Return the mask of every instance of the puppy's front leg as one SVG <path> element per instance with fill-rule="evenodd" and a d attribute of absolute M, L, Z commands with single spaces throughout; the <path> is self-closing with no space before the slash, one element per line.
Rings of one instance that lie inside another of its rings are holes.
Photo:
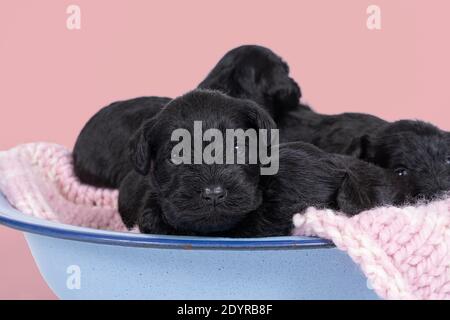
<path fill-rule="evenodd" d="M 165 234 L 172 234 L 173 232 L 172 228 L 166 224 L 162 216 L 157 193 L 153 189 L 148 183 L 147 178 L 134 171 L 131 171 L 122 182 L 119 191 L 119 211 L 125 225 L 130 229 L 137 225 L 142 233 Z"/>
<path fill-rule="evenodd" d="M 170 235 L 174 233 L 173 229 L 164 222 L 161 217 L 158 217 L 158 215 L 154 215 L 153 209 L 152 211 L 151 209 L 144 212 L 143 211 L 143 215 L 139 221 L 139 229 L 141 233 L 150 234 Z"/>
<path fill-rule="evenodd" d="M 138 225 L 141 233 L 152 234 L 168 235 L 172 235 L 177 234 L 175 229 L 170 226 L 165 220 L 160 206 L 156 195 L 150 196 L 139 212 Z"/>

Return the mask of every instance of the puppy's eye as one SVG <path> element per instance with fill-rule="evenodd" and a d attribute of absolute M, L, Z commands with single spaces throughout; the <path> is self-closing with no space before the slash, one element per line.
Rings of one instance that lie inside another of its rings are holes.
<path fill-rule="evenodd" d="M 408 171 L 407 169 L 402 167 L 397 167 L 399 168 L 394 169 L 395 174 L 401 177 L 407 176 L 408 175 Z"/>
<path fill-rule="evenodd" d="M 450 156 L 447 156 L 445 161 L 446 163 L 446 164 L 450 165 Z"/>

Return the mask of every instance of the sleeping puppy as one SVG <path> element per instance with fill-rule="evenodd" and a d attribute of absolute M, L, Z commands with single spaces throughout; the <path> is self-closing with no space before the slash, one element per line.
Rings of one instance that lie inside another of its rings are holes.
<path fill-rule="evenodd" d="M 172 99 L 160 97 L 143 97 L 135 99 L 115 102 L 103 108 L 89 120 L 80 133 L 76 142 L 73 153 L 75 174 L 81 182 L 100 187 L 117 188 L 126 173 L 131 170 L 131 165 L 128 160 L 126 150 L 126 143 L 134 132 L 148 119 L 155 115 Z M 219 90 L 233 97 L 246 98 L 257 102 L 275 117 L 276 110 L 280 110 L 281 104 L 284 109 L 296 106 L 301 95 L 299 87 L 289 76 L 289 69 L 286 63 L 278 56 L 267 48 L 251 45 L 236 48 L 227 53 L 218 63 L 199 87 Z"/>
<path fill-rule="evenodd" d="M 113 188 L 117 188 L 124 177 L 132 168 L 126 151 L 126 147 L 130 138 L 145 119 L 151 118 L 163 108 L 172 99 L 161 97 L 142 97 L 129 100 L 115 102 L 103 108 L 88 121 L 77 138 L 73 153 L 74 169 L 75 175 L 84 183 L 99 187 Z"/>
<path fill-rule="evenodd" d="M 315 145 L 328 152 L 351 155 L 390 170 L 406 183 L 414 188 L 414 199 L 423 199 L 428 200 L 439 196 L 450 189 L 450 134 L 443 131 L 431 124 L 414 120 L 402 120 L 391 123 L 371 115 L 356 113 L 345 113 L 337 115 L 324 115 L 315 112 L 308 107 L 300 104 L 298 110 L 286 113 L 278 123 L 281 141 L 304 141 Z"/>
<path fill-rule="evenodd" d="M 240 182 L 233 181 L 233 189 L 240 193 L 244 192 L 235 207 L 230 203 L 226 213 L 212 212 L 199 195 L 200 190 L 205 187 L 205 175 L 208 171 L 208 166 L 200 166 L 195 173 L 189 166 L 170 167 L 165 162 L 165 151 L 160 158 L 157 150 L 152 156 L 154 175 L 144 176 L 131 171 L 121 184 L 119 196 L 119 210 L 125 223 L 130 228 L 137 224 L 141 232 L 158 234 L 199 235 L 237 237 L 287 236 L 291 233 L 293 215 L 311 207 L 339 210 L 349 215 L 354 215 L 364 210 L 383 205 L 402 204 L 405 200 L 407 192 L 391 172 L 352 157 L 329 154 L 309 144 L 299 142 L 281 145 L 279 149 L 280 165 L 278 173 L 272 176 L 261 176 L 262 196 L 248 196 L 248 182 L 243 189 Z M 225 181 L 232 178 L 233 171 L 223 172 Z M 253 180 L 254 176 L 243 175 L 242 181 Z M 158 187 L 162 191 L 162 195 L 158 196 Z M 156 180 L 159 187 L 153 185 Z M 136 152 L 134 146 L 132 153 Z"/>
<path fill-rule="evenodd" d="M 318 113 L 313 110 L 307 105 L 299 104 L 296 110 L 291 111 L 283 108 L 283 114 L 279 119 L 277 123 L 280 131 L 280 140 L 284 142 L 301 141 L 311 143 L 328 152 L 342 154 L 349 154 L 348 150 L 354 139 L 366 133 L 372 132 L 388 123 L 388 122 L 372 115 L 360 113 L 345 113 L 334 115 L 327 115 Z"/>
<path fill-rule="evenodd" d="M 241 98 L 250 99 L 256 102 L 266 110 L 276 122 L 279 116 L 278 112 L 282 110 L 283 113 L 297 108 L 301 94 L 300 88 L 296 82 L 289 76 L 289 67 L 282 59 L 282 58 L 269 49 L 261 46 L 253 45 L 244 45 L 229 51 L 218 63 L 212 70 L 204 81 L 200 83 L 199 88 L 206 88 L 218 90 L 231 96 Z"/>
<path fill-rule="evenodd" d="M 278 173 L 273 176 L 267 176 L 263 184 L 263 204 L 254 212 L 233 229 L 226 233 L 218 234 L 223 236 L 240 237 L 282 236 L 290 235 L 293 228 L 292 218 L 294 214 L 303 212 L 309 207 L 314 207 L 320 209 L 332 209 L 343 213 L 349 216 L 355 215 L 365 210 L 380 206 L 393 205 L 401 205 L 408 201 L 411 190 L 390 171 L 352 157 L 327 153 L 310 144 L 299 142 L 293 143 L 281 144 L 279 149 L 280 165 Z"/>
<path fill-rule="evenodd" d="M 260 206 L 262 201 L 262 191 L 260 187 L 260 173 L 261 167 L 260 162 L 239 164 L 217 163 L 207 164 L 203 162 L 198 164 L 180 163 L 174 162 L 172 151 L 175 144 L 171 135 L 180 130 L 189 132 L 191 136 L 195 136 L 195 121 L 202 121 L 202 128 L 205 133 L 209 129 L 216 129 L 223 133 L 231 129 L 271 130 L 276 128 L 275 123 L 265 111 L 252 101 L 232 98 L 218 92 L 199 90 L 195 90 L 170 102 L 154 117 L 146 122 L 135 134 L 130 141 L 130 157 L 134 170 L 121 182 L 119 196 L 119 211 L 126 226 L 130 228 L 137 225 L 143 233 L 175 234 L 207 234 L 229 230 Z M 246 147 L 235 140 L 231 146 L 233 152 Z M 266 142 L 258 139 L 258 144 Z"/>
<path fill-rule="evenodd" d="M 443 131 L 431 124 L 420 121 L 400 120 L 383 126 L 378 129 L 355 140 L 349 148 L 348 153 L 352 153 L 364 160 L 390 170 L 405 184 L 409 185 L 412 189 L 413 199 L 431 200 L 444 194 L 450 190 L 450 133 Z"/>

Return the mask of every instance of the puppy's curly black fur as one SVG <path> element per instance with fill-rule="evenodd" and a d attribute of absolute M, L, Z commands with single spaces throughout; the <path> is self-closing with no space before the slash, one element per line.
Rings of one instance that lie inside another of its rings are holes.
<path fill-rule="evenodd" d="M 194 121 L 202 121 L 203 131 L 212 128 L 220 130 L 225 134 L 227 129 L 261 129 L 270 130 L 276 128 L 274 121 L 267 113 L 254 102 L 230 97 L 218 92 L 200 90 L 196 90 L 171 101 L 154 117 L 143 124 L 130 141 L 130 158 L 134 168 L 121 183 L 119 195 L 119 211 L 126 226 L 131 227 L 137 224 L 142 232 L 149 233 L 176 234 L 206 234 L 228 230 L 244 219 L 246 215 L 260 206 L 262 201 L 262 192 L 260 185 L 260 164 L 173 164 L 171 151 L 174 144 L 171 140 L 174 129 L 186 129 L 193 135 Z M 205 195 L 207 188 L 220 188 L 221 194 L 220 201 L 211 202 Z"/>
<path fill-rule="evenodd" d="M 125 175 L 131 170 L 131 165 L 126 156 L 126 143 L 133 133 L 141 126 L 143 122 L 152 117 L 165 105 L 172 99 L 160 97 L 142 97 L 137 99 L 115 102 L 103 108 L 89 120 L 80 133 L 75 145 L 73 154 L 75 173 L 81 182 L 100 187 L 117 188 Z M 285 110 L 297 106 L 301 93 L 297 83 L 289 77 L 289 67 L 283 60 L 269 49 L 254 45 L 245 45 L 232 50 L 223 57 L 204 80 L 200 83 L 199 88 L 219 90 L 233 97 L 250 99 L 260 104 L 276 119 L 278 110 Z"/>
<path fill-rule="evenodd" d="M 232 211 L 225 215 L 209 216 L 207 211 L 192 211 L 198 206 L 196 197 L 191 195 L 184 197 L 179 189 L 196 189 L 199 185 L 183 178 L 191 169 L 181 164 L 178 170 L 166 173 L 166 182 L 159 182 L 167 194 L 166 196 L 158 196 L 150 178 L 131 172 L 122 182 L 119 199 L 119 210 L 125 223 L 130 228 L 137 224 L 142 232 L 147 233 L 241 237 L 281 236 L 291 234 L 293 214 L 304 212 L 307 207 L 326 208 L 338 210 L 350 215 L 381 205 L 402 204 L 405 200 L 407 192 L 391 172 L 352 157 L 327 153 L 309 144 L 298 142 L 281 145 L 279 149 L 280 167 L 277 175 L 261 177 L 262 203 L 253 210 L 249 211 L 250 207 L 244 207 L 245 214 L 237 215 Z M 199 219 L 203 219 L 208 216 L 209 226 L 199 229 Z M 165 165 L 157 159 L 153 170 Z M 169 203 L 177 203 L 177 208 L 172 207 Z M 175 178 L 178 186 L 173 191 Z M 155 180 L 161 181 L 162 177 Z M 226 175 L 234 173 L 230 171 Z"/>
<path fill-rule="evenodd" d="M 124 177 L 132 168 L 127 151 L 128 142 L 131 137 L 144 120 L 152 117 L 162 109 L 171 99 L 162 97 L 143 97 L 139 98 L 115 102 L 102 109 L 91 118 L 86 124 L 79 135 L 76 142 L 73 153 L 74 167 L 75 175 L 84 183 L 99 187 L 113 188 L 117 188 Z"/>
<path fill-rule="evenodd" d="M 219 234 L 224 236 L 239 237 L 282 236 L 290 235 L 293 227 L 292 220 L 294 214 L 303 212 L 309 207 L 323 209 L 327 208 L 339 211 L 349 216 L 355 215 L 365 210 L 384 205 L 403 205 L 409 197 L 409 191 L 390 171 L 349 156 L 327 153 L 310 144 L 299 142 L 282 144 L 279 149 L 280 165 L 278 173 L 273 176 L 268 176 L 263 185 L 263 204 L 236 227 L 227 233 Z"/>
<path fill-rule="evenodd" d="M 359 113 L 346 113 L 335 115 L 326 115 L 314 112 L 309 106 L 301 104 L 293 111 L 286 110 L 277 123 L 280 131 L 280 138 L 281 142 L 300 141 L 311 143 L 328 152 L 351 155 L 390 170 L 397 174 L 398 178 L 415 190 L 411 202 L 420 199 L 432 199 L 439 196 L 450 189 L 450 134 L 426 122 L 415 120 L 402 120 L 394 122 L 388 122 L 372 115 Z"/>
<path fill-rule="evenodd" d="M 383 126 L 376 130 L 357 139 L 353 144 L 357 146 L 354 150 L 351 146 L 349 152 L 353 152 L 362 159 L 393 171 L 402 182 L 411 188 L 412 196 L 411 200 L 430 200 L 443 195 L 450 190 L 450 133 L 443 131 L 431 124 L 420 121 L 400 120 Z"/>
<path fill-rule="evenodd" d="M 251 99 L 266 109 L 276 122 L 279 116 L 278 112 L 286 113 L 286 111 L 296 109 L 301 97 L 301 91 L 298 85 L 289 75 L 289 66 L 282 58 L 269 49 L 261 46 L 251 45 L 246 45 L 234 49 L 225 54 L 225 55 L 212 70 L 204 81 L 200 83 L 199 88 L 206 88 L 218 90 L 231 96 L 239 98 Z"/>

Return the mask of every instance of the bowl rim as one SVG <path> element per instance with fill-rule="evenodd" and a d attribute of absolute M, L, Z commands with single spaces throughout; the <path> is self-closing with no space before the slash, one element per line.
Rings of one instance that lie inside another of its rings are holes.
<path fill-rule="evenodd" d="M 323 238 L 296 236 L 253 238 L 228 238 L 206 237 L 155 235 L 102 230 L 59 223 L 38 218 L 25 214 L 12 207 L 4 195 L 0 191 L 0 224 L 25 232 L 55 238 L 100 244 L 133 247 L 164 248 L 177 249 L 197 249 L 220 250 L 275 250 L 298 249 L 325 248 L 335 247 L 332 242 Z"/>

